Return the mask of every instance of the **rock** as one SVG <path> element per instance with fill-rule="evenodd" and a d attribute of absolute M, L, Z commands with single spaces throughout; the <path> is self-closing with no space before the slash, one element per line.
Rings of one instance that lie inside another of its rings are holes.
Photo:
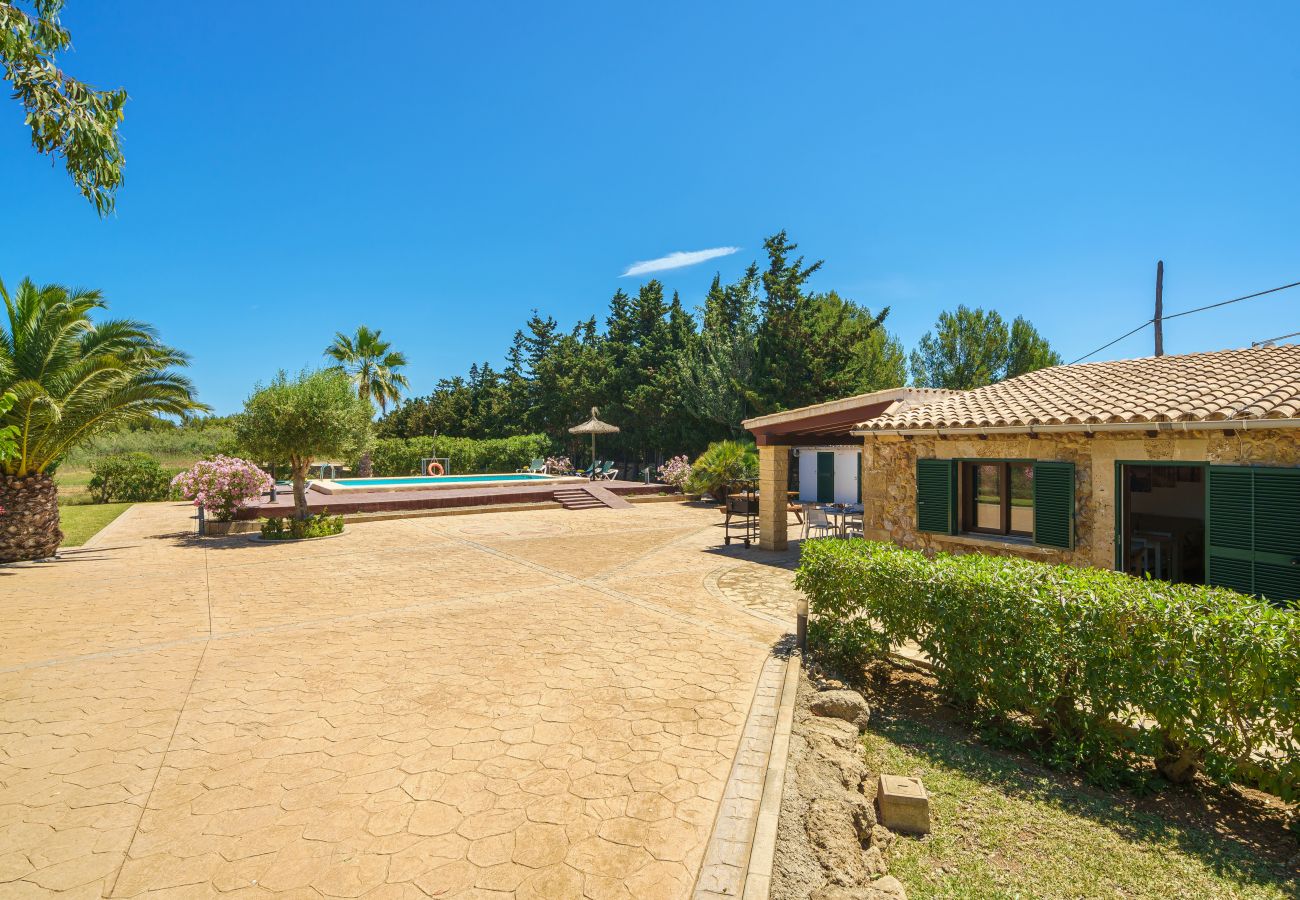
<path fill-rule="evenodd" d="M 833 678 L 826 678 L 818 685 L 817 690 L 820 692 L 845 689 L 843 682 Z"/>
<path fill-rule="evenodd" d="M 906 893 L 903 885 L 891 876 L 882 876 L 868 885 L 852 887 L 832 884 L 826 885 L 813 892 L 808 900 L 906 900 Z"/>
<path fill-rule="evenodd" d="M 862 793 L 855 793 L 850 801 L 855 828 L 860 846 L 865 848 L 871 846 L 873 842 L 875 828 L 878 827 L 875 808 Z"/>
<path fill-rule="evenodd" d="M 815 891 L 810 895 L 809 900 L 876 900 L 877 894 L 869 887 L 859 887 L 855 888 L 832 884 L 828 884 Z"/>
<path fill-rule="evenodd" d="M 871 829 L 871 835 L 870 846 L 878 846 L 882 852 L 887 852 L 889 848 L 895 840 L 895 835 L 885 827 L 877 824 Z"/>
<path fill-rule="evenodd" d="M 848 803 L 837 799 L 818 797 L 811 801 L 805 827 L 814 851 L 827 879 L 833 884 L 848 887 L 863 884 L 868 877 L 851 809 Z"/>
<path fill-rule="evenodd" d="M 850 722 L 835 718 L 822 718 L 813 716 L 809 718 L 805 725 L 805 734 L 811 737 L 813 741 L 827 740 L 843 750 L 856 752 L 859 738 L 859 733 L 856 727 Z"/>
<path fill-rule="evenodd" d="M 880 848 L 876 846 L 872 846 L 863 852 L 863 857 L 864 865 L 870 875 L 875 876 L 886 874 L 887 870 L 887 865 Z"/>
<path fill-rule="evenodd" d="M 880 900 L 906 900 L 906 893 L 902 884 L 893 876 L 885 875 L 871 882 L 870 888 L 873 893 L 867 896 Z"/>
<path fill-rule="evenodd" d="M 859 692 L 849 690 L 831 690 L 817 693 L 811 698 L 809 709 L 816 716 L 839 719 L 856 725 L 860 731 L 864 731 L 869 721 L 870 711 L 867 703 Z"/>

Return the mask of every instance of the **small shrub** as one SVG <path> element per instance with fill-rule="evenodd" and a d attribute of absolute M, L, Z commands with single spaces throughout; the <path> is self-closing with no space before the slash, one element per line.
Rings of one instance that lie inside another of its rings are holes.
<path fill-rule="evenodd" d="M 711 444 L 696 460 L 685 483 L 686 490 L 692 493 L 709 493 L 716 497 L 727 492 L 739 483 L 757 479 L 759 466 L 757 453 L 754 444 L 740 441 L 725 440 Z"/>
<path fill-rule="evenodd" d="M 934 663 L 940 686 L 982 726 L 1027 725 L 1041 741 L 1042 754 L 1056 764 L 1078 767 L 1099 782 L 1126 776 L 1136 756 L 1155 759 L 1162 772 L 1180 781 L 1199 770 L 1223 782 L 1247 768 L 1258 785 L 1285 798 L 1295 797 L 1300 783 L 1300 615 L 1224 589 L 1139 579 L 1117 572 L 974 554 L 933 557 L 885 543 L 829 540 L 805 543 L 796 582 L 810 599 L 810 640 L 835 663 L 854 668 L 898 644 L 914 640 Z"/>
<path fill-rule="evenodd" d="M 272 486 L 272 480 L 261 468 L 243 459 L 219 455 L 210 460 L 203 460 L 175 477 L 170 484 L 186 499 L 195 500 L 215 521 L 231 521 L 238 509 L 257 499 Z"/>
<path fill-rule="evenodd" d="M 574 468 L 570 457 L 566 455 L 559 456 L 549 456 L 545 458 L 545 464 L 547 473 L 552 474 L 567 474 L 573 472 Z"/>
<path fill-rule="evenodd" d="M 344 524 L 342 516 L 328 516 L 326 512 L 303 519 L 270 517 L 263 521 L 260 532 L 264 540 L 297 540 L 335 535 L 343 532 Z"/>
<path fill-rule="evenodd" d="M 673 457 L 659 467 L 657 471 L 662 483 L 666 484 L 679 489 L 683 487 L 691 476 L 692 467 L 687 456 L 683 454 Z"/>
<path fill-rule="evenodd" d="M 98 504 L 113 502 L 148 502 L 166 500 L 170 493 L 170 479 L 157 460 L 145 453 L 133 452 L 114 455 L 95 460 L 91 465 L 92 474 L 87 486 L 92 502 Z"/>

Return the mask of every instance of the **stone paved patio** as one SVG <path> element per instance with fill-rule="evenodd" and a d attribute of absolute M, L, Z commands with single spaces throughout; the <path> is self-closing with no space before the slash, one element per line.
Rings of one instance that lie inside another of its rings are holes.
<path fill-rule="evenodd" d="M 239 538 L 200 542 L 189 536 L 188 506 L 156 504 L 132 508 L 85 548 L 53 564 L 0 570 L 0 896 L 357 896 L 666 898 L 690 895 L 761 668 L 792 618 L 791 556 L 721 547 L 716 511 L 652 503 L 629 510 L 516 512 L 401 520 L 353 525 L 342 539 L 292 545 L 261 545 Z"/>

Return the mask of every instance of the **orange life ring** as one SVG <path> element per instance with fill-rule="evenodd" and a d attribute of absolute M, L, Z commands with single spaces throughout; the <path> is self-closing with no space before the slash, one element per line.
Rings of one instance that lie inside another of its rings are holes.
<path fill-rule="evenodd" d="M 444 470 L 440 463 L 436 461 L 431 461 L 427 467 L 426 471 L 429 476 L 441 476 L 444 474 Z"/>

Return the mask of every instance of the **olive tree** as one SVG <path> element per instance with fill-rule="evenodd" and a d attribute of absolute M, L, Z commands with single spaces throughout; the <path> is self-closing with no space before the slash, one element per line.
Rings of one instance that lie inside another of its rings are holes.
<path fill-rule="evenodd" d="M 302 519 L 309 517 L 306 495 L 306 477 L 313 459 L 354 453 L 367 446 L 373 410 L 369 402 L 360 398 L 346 375 L 336 370 L 303 371 L 292 379 L 282 370 L 270 384 L 257 386 L 236 421 L 236 440 L 244 452 L 262 462 L 288 461 L 292 475 L 296 517 Z"/>
<path fill-rule="evenodd" d="M 93 203 L 101 216 L 113 211 L 115 192 L 123 181 L 123 159 L 119 129 L 127 96 L 125 89 L 98 90 L 68 75 L 58 63 L 58 54 L 71 48 L 71 35 L 58 19 L 65 0 L 0 0 L 0 77 L 12 84 L 12 96 L 22 105 L 34 148 L 39 152 L 63 158 L 66 169 L 79 190 Z"/>

